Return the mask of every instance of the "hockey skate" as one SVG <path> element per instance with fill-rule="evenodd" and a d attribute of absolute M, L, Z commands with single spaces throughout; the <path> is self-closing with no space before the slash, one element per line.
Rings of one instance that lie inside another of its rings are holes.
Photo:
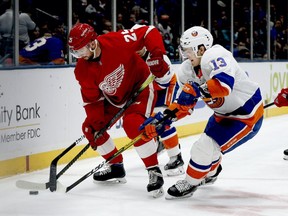
<path fill-rule="evenodd" d="M 288 160 L 288 149 L 287 149 L 286 150 L 285 149 L 283 153 L 284 153 L 283 159 L 285 160 Z"/>
<path fill-rule="evenodd" d="M 94 182 L 99 182 L 116 183 L 121 183 L 123 184 L 127 182 L 125 178 L 126 173 L 124 167 L 122 163 L 118 163 L 114 164 L 111 164 L 107 166 L 102 170 L 97 172 L 93 175 Z"/>
<path fill-rule="evenodd" d="M 199 186 L 208 185 L 214 184 L 217 179 L 218 176 L 222 170 L 222 168 L 221 163 L 217 168 L 217 169 L 216 173 L 212 176 L 207 177 L 203 180 L 202 181 L 199 185 Z"/>
<path fill-rule="evenodd" d="M 181 175 L 185 173 L 185 172 L 183 167 L 184 163 L 180 152 L 179 154 L 175 156 L 170 158 L 169 162 L 164 166 L 164 170 L 165 170 L 168 176 L 172 176 Z"/>
<path fill-rule="evenodd" d="M 184 180 L 180 180 L 176 182 L 176 184 L 170 187 L 167 192 L 168 193 L 165 198 L 168 200 L 184 198 L 187 198 L 193 195 L 193 193 L 197 190 L 198 186 L 194 186 L 189 183 L 188 181 Z"/>
<path fill-rule="evenodd" d="M 147 191 L 152 193 L 152 196 L 155 198 L 157 198 L 163 195 L 164 193 L 163 187 L 162 187 L 164 183 L 163 176 L 159 167 L 157 166 L 146 169 L 148 170 L 149 179 L 149 183 L 147 186 Z"/>

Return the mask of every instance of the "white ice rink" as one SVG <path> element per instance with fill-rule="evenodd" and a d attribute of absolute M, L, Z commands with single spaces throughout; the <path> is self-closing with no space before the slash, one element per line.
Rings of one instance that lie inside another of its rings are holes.
<path fill-rule="evenodd" d="M 124 216 L 128 215 L 147 216 L 173 216 L 177 215 L 196 216 L 288 216 L 288 161 L 283 160 L 283 150 L 288 148 L 288 115 L 264 119 L 262 128 L 256 137 L 223 157 L 223 170 L 215 184 L 199 188 L 191 198 L 179 200 L 167 200 L 163 197 L 156 199 L 152 198 L 146 191 L 148 180 L 147 172 L 134 149 L 124 152 L 124 159 L 127 176 L 127 183 L 111 185 L 95 184 L 90 177 L 67 193 L 45 191 L 39 191 L 39 195 L 29 195 L 29 191 L 16 188 L 15 183 L 18 179 L 37 182 L 47 182 L 49 177 L 49 170 L 47 169 L 27 174 L 18 175 L 0 180 L 0 216 L 16 215 L 55 216 L 91 216 Z M 59 180 L 63 185 L 68 186 L 104 160 L 100 158 L 77 161 Z M 186 167 L 189 157 L 190 147 L 199 135 L 184 138 L 180 140 Z M 165 193 L 169 187 L 184 176 L 170 177 L 165 176 Z M 168 160 L 166 151 L 158 157 L 162 170 L 164 165 Z M 64 166 L 59 166 L 59 170 Z"/>

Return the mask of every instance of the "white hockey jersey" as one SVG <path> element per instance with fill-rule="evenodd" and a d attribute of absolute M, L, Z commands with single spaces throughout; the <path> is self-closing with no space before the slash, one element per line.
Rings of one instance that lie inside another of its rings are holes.
<path fill-rule="evenodd" d="M 231 53 L 220 45 L 214 45 L 203 54 L 201 61 L 201 69 L 200 73 L 196 74 L 191 64 L 189 59 L 185 61 L 181 64 L 181 70 L 177 72 L 179 85 L 193 81 L 201 85 L 206 82 L 207 86 L 212 98 L 202 98 L 211 109 L 213 109 L 215 116 L 219 118 L 229 118 L 238 119 L 248 124 L 252 124 L 259 119 L 259 116 L 263 114 L 263 102 L 258 84 L 250 80 L 246 72 L 241 68 L 234 58 Z"/>

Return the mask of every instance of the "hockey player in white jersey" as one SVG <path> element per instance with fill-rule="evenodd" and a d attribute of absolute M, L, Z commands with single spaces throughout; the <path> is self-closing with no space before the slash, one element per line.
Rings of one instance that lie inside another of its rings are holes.
<path fill-rule="evenodd" d="M 185 179 L 178 181 L 168 189 L 166 199 L 175 199 L 188 197 L 192 196 L 199 186 L 205 184 L 214 183 L 222 169 L 221 164 L 222 155 L 226 154 L 255 136 L 261 127 L 263 119 L 264 108 L 260 89 L 258 84 L 250 80 L 245 71 L 238 64 L 231 53 L 220 45 L 213 45 L 213 38 L 211 34 L 206 28 L 195 26 L 185 31 L 181 37 L 180 44 L 183 57 L 188 59 L 182 63 L 179 73 L 179 80 L 186 83 L 183 87 L 178 99 L 177 103 L 173 103 L 162 115 L 177 108 L 176 119 L 178 120 L 189 114 L 188 110 L 194 107 L 199 97 L 215 112 L 208 121 L 203 134 L 200 137 L 193 145 L 190 153 L 191 157 L 187 167 Z M 157 127 L 153 124 L 145 124 L 145 137 L 156 133 L 161 133 L 164 129 Z M 161 113 L 158 113 L 158 120 Z"/>

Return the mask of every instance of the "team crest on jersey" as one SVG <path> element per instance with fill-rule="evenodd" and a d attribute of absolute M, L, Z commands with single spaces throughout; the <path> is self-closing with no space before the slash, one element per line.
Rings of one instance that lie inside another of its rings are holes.
<path fill-rule="evenodd" d="M 125 70 L 123 64 L 119 64 L 121 65 L 113 71 L 113 72 L 106 76 L 102 82 L 100 83 L 99 87 L 105 94 L 109 95 L 113 95 L 116 93 L 117 89 L 121 84 L 124 77 Z"/>
<path fill-rule="evenodd" d="M 196 31 L 194 31 L 190 34 L 194 37 L 196 37 L 198 34 L 198 32 Z"/>
<path fill-rule="evenodd" d="M 214 98 L 209 100 L 207 99 L 204 100 L 207 105 L 212 109 L 214 108 L 218 108 L 222 106 L 223 105 L 225 100 L 224 97 L 220 97 L 218 98 Z"/>

